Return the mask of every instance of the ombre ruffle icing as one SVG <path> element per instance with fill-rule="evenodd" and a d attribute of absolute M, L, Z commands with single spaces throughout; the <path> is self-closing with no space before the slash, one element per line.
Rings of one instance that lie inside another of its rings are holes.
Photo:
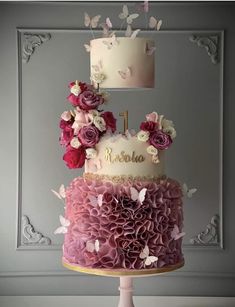
<path fill-rule="evenodd" d="M 63 255 L 66 262 L 83 267 L 91 268 L 110 269 L 123 269 L 132 270 L 161 268 L 177 264 L 183 261 L 183 255 L 181 250 L 182 238 L 175 240 L 171 235 L 175 225 L 182 231 L 183 223 L 182 198 L 182 192 L 179 183 L 171 179 L 159 179 L 154 182 L 148 182 L 128 181 L 123 184 L 115 184 L 109 181 L 101 180 L 90 180 L 79 177 L 74 179 L 66 191 L 66 208 L 65 217 L 71 222 L 68 231 L 65 235 L 63 250 Z M 140 192 L 145 187 L 147 190 L 143 203 L 131 199 L 130 187 L 133 187 Z M 153 262 L 149 266 L 145 265 L 145 260 L 140 258 L 140 254 L 147 244 L 149 251 L 149 255 L 158 257 L 158 261 Z M 87 246 L 87 242 L 95 243 L 96 239 L 100 242 L 98 251 L 88 251 Z M 90 200 L 98 198 L 98 195 L 102 195 L 102 205 L 95 201 Z"/>

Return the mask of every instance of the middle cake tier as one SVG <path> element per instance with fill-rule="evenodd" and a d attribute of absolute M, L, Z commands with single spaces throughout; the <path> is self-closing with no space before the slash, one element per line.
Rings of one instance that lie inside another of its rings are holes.
<path fill-rule="evenodd" d="M 96 145 L 97 155 L 95 159 L 86 160 L 85 167 L 85 173 L 88 177 L 93 178 L 97 177 L 101 179 L 108 179 L 116 181 L 120 181 L 128 179 L 132 179 L 137 177 L 141 177 L 141 179 L 155 179 L 164 175 L 165 162 L 164 161 L 164 151 L 159 151 L 157 164 L 153 162 L 153 157 L 149 152 L 149 144 L 138 139 L 137 135 L 130 135 L 116 134 L 118 135 L 107 136 L 103 137 L 101 141 Z"/>

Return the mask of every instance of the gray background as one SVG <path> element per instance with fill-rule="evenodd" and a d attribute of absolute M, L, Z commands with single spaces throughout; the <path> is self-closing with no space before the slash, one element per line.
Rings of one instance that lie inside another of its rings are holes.
<path fill-rule="evenodd" d="M 88 80 L 89 57 L 84 50 L 83 43 L 88 41 L 91 36 L 86 32 L 77 29 L 83 29 L 83 12 L 87 11 L 91 16 L 100 12 L 103 17 L 110 16 L 114 23 L 118 25 L 117 13 L 121 8 L 121 3 L 92 4 L 72 3 L 68 4 L 58 3 L 30 4 L 0 3 L 0 132 L 1 136 L 0 157 L 0 197 L 1 213 L 0 236 L 1 247 L 0 262 L 0 295 L 109 295 L 116 294 L 117 279 L 91 276 L 79 274 L 63 269 L 60 262 L 62 237 L 53 236 L 53 231 L 58 225 L 58 215 L 63 212 L 63 207 L 51 193 L 50 188 L 56 189 L 61 183 L 68 184 L 70 180 L 82 172 L 67 170 L 61 159 L 62 151 L 58 144 L 58 120 L 60 115 L 66 108 L 67 83 L 75 78 Z M 175 122 L 178 134 L 174 144 L 167 154 L 167 174 L 200 190 L 191 201 L 185 200 L 185 230 L 187 234 L 184 241 L 186 264 L 180 271 L 160 276 L 136 280 L 136 295 L 206 295 L 231 296 L 235 294 L 234 283 L 235 278 L 233 226 L 234 207 L 233 205 L 234 157 L 233 125 L 234 107 L 233 103 L 234 91 L 233 82 L 235 42 L 234 33 L 234 5 L 204 4 L 167 4 L 152 4 L 150 13 L 163 19 L 164 23 L 162 32 L 152 36 L 156 41 L 157 46 L 156 59 L 156 88 L 148 91 L 111 91 L 111 100 L 107 108 L 114 111 L 116 115 L 128 107 L 130 115 L 130 126 L 136 129 L 146 113 L 156 110 Z M 188 240 L 204 230 L 214 214 L 219 214 L 221 219 L 220 242 L 203 246 L 191 246 Z M 52 38 L 37 48 L 27 64 L 21 61 L 22 47 L 25 43 L 24 36 L 25 32 L 36 33 L 50 33 Z M 205 49 L 189 41 L 191 34 L 220 37 L 219 64 L 213 64 Z M 30 244 L 22 238 L 21 219 L 23 215 L 27 215 L 35 229 L 51 240 L 51 245 Z M 134 3 L 128 6 L 134 10 Z M 119 130 L 123 126 L 119 120 Z M 139 20 L 138 27 L 143 26 Z"/>

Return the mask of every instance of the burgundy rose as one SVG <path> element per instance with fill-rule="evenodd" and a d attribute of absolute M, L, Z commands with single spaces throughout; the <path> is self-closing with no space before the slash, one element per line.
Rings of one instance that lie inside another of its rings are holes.
<path fill-rule="evenodd" d="M 99 105 L 104 103 L 104 100 L 102 96 L 98 94 L 91 90 L 86 90 L 80 94 L 79 97 L 79 107 L 82 109 L 88 111 L 86 110 L 96 109 Z"/>
<path fill-rule="evenodd" d="M 64 153 L 63 159 L 66 163 L 67 167 L 71 169 L 75 168 L 79 168 L 83 167 L 83 166 L 85 162 L 86 156 L 85 150 L 82 146 L 77 149 L 69 147 L 65 154 Z"/>
<path fill-rule="evenodd" d="M 87 90 L 88 86 L 86 83 L 80 82 L 78 84 L 80 88 L 80 92 L 78 96 L 77 96 L 72 93 L 66 98 L 71 102 L 73 106 L 79 106 L 80 100 L 80 94 L 86 90 Z M 75 84 L 75 82 L 71 82 L 69 85 L 70 90 Z"/>
<path fill-rule="evenodd" d="M 68 130 L 66 129 L 70 130 L 70 128 L 71 128 L 74 121 L 72 120 L 66 121 L 62 119 L 60 121 L 59 127 L 64 130 Z"/>
<path fill-rule="evenodd" d="M 98 143 L 99 139 L 99 131 L 96 127 L 92 125 L 88 125 L 81 128 L 78 133 L 78 137 L 80 141 L 84 146 L 89 147 L 93 147 Z"/>
<path fill-rule="evenodd" d="M 157 149 L 161 150 L 166 149 L 171 145 L 172 141 L 171 137 L 160 130 L 157 130 L 150 134 L 150 136 L 149 140 L 150 144 L 157 148 Z"/>
<path fill-rule="evenodd" d="M 113 134 L 116 130 L 116 118 L 114 117 L 112 112 L 105 112 L 101 114 L 101 117 L 103 117 L 105 121 L 106 125 L 106 127 L 111 129 L 111 130 Z"/>
<path fill-rule="evenodd" d="M 152 132 L 156 129 L 157 123 L 156 123 L 152 121 L 144 121 L 146 122 L 142 122 L 140 126 L 140 129 L 146 131 Z"/>

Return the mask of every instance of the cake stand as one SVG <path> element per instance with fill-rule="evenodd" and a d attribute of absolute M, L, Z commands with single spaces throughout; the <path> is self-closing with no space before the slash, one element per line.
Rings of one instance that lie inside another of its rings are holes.
<path fill-rule="evenodd" d="M 133 298 L 133 277 L 141 277 L 153 275 L 157 275 L 165 273 L 176 270 L 180 268 L 184 265 L 184 261 L 167 267 L 151 269 L 135 270 L 131 270 L 119 269 L 115 270 L 103 269 L 97 269 L 81 267 L 74 265 L 70 264 L 63 259 L 62 263 L 65 268 L 79 272 L 97 275 L 101 276 L 118 277 L 120 278 L 120 284 L 119 288 L 120 294 L 118 307 L 134 307 Z"/>

